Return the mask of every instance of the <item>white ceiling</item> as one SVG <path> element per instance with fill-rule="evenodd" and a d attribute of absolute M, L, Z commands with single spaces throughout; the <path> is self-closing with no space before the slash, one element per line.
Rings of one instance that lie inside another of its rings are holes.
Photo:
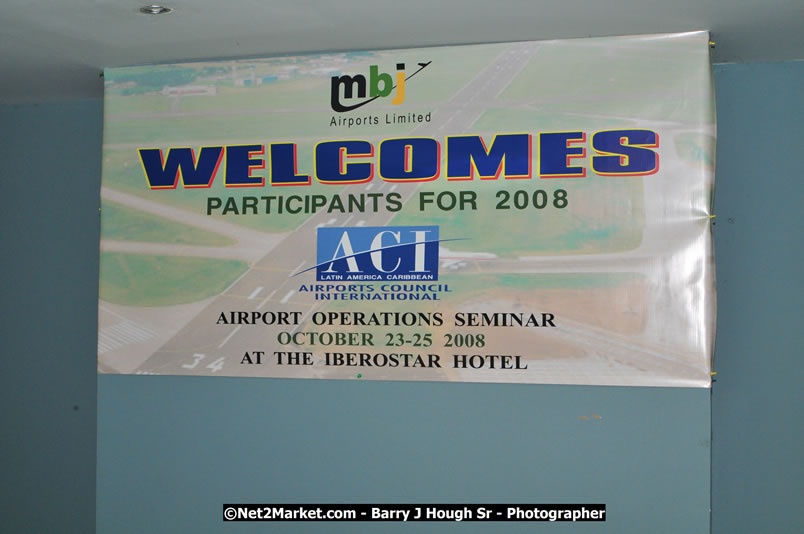
<path fill-rule="evenodd" d="M 138 13 L 144 0 L 0 0 L 0 104 L 102 96 L 102 85 L 99 74 L 104 67 L 203 59 L 264 56 L 308 52 L 411 47 L 491 42 L 710 30 L 717 45 L 712 55 L 715 62 L 744 62 L 804 59 L 804 0 L 289 0 L 164 0 L 175 12 L 154 17 Z"/>

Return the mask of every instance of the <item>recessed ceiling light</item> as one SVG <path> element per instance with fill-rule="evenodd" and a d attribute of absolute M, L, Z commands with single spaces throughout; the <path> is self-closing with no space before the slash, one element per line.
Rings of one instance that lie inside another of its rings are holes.
<path fill-rule="evenodd" d="M 145 14 L 155 15 L 171 13 L 173 9 L 168 7 L 152 4 L 154 5 L 149 5 L 141 7 L 139 11 Z"/>

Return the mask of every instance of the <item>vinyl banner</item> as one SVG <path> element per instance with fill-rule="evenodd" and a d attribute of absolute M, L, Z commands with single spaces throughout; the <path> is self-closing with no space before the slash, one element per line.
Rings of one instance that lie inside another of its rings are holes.
<path fill-rule="evenodd" d="M 709 387 L 715 312 L 710 210 L 714 173 L 715 119 L 707 32 L 694 33 L 324 54 L 108 69 L 105 76 L 98 368 L 101 373 L 309 378 Z"/>

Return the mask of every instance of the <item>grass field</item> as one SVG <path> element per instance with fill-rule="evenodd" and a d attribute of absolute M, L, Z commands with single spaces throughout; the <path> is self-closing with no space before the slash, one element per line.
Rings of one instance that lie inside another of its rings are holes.
<path fill-rule="evenodd" d="M 187 257 L 173 257 L 103 252 L 100 259 L 100 299 L 116 304 L 132 306 L 167 306 L 194 302 L 219 294 L 248 268 L 245 262 Z"/>
<path fill-rule="evenodd" d="M 179 146 L 187 146 L 209 144 L 212 138 L 217 145 L 248 143 L 263 144 L 278 142 L 300 136 L 317 136 L 326 135 L 329 130 L 329 119 L 319 113 L 293 112 L 258 112 L 226 115 L 205 114 L 178 116 L 165 116 L 115 119 L 112 125 L 105 134 L 105 143 L 110 144 L 132 143 L 142 148 L 162 145 Z"/>
<path fill-rule="evenodd" d="M 226 246 L 234 244 L 234 240 L 221 235 L 201 230 L 191 226 L 146 213 L 104 200 L 102 206 L 101 227 L 105 239 L 168 243 L 207 246 Z"/>
<path fill-rule="evenodd" d="M 344 186 L 319 184 L 314 179 L 312 185 L 306 187 L 282 188 L 263 187 L 229 188 L 224 187 L 224 164 L 221 165 L 211 187 L 207 189 L 185 189 L 180 186 L 176 189 L 150 191 L 136 149 L 108 149 L 104 150 L 103 171 L 103 185 L 159 203 L 181 208 L 199 215 L 206 215 L 207 198 L 214 195 L 223 198 L 232 197 L 239 201 L 243 196 L 298 195 L 320 194 L 330 196 L 343 190 Z M 284 214 L 234 215 L 211 215 L 224 221 L 268 232 L 286 232 L 296 228 L 310 216 L 304 213 L 294 214 Z M 298 173 L 313 173 L 313 143 L 298 143 Z"/>

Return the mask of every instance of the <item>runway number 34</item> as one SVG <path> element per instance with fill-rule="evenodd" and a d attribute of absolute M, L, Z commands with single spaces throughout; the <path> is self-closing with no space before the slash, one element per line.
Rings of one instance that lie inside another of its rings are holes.
<path fill-rule="evenodd" d="M 206 368 L 209 369 L 214 373 L 221 371 L 224 366 L 225 357 L 220 357 L 206 365 Z M 188 369 L 195 369 L 207 355 L 203 354 L 195 353 L 193 355 L 193 359 L 192 363 L 186 364 L 182 364 L 181 368 Z"/>

